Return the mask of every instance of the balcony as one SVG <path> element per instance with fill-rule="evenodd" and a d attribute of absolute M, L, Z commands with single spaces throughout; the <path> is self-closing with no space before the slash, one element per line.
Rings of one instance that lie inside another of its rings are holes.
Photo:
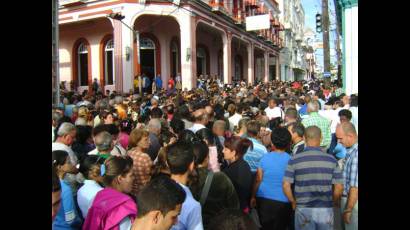
<path fill-rule="evenodd" d="M 254 8 L 259 8 L 258 2 L 260 1 L 256 0 L 244 0 L 245 4 L 245 7 L 247 8 L 256 9 Z"/>
<path fill-rule="evenodd" d="M 244 13 L 240 8 L 234 8 L 233 11 L 233 18 L 235 22 L 235 24 L 243 24 L 245 22 L 244 17 L 245 14 Z"/>
<path fill-rule="evenodd" d="M 223 0 L 210 0 L 209 3 L 209 4 L 212 8 L 212 12 L 215 12 L 217 14 L 222 14 L 229 15 L 227 10 L 224 5 Z"/>

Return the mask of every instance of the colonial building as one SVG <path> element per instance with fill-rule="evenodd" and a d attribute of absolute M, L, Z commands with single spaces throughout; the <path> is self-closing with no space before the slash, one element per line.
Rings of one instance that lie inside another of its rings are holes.
<path fill-rule="evenodd" d="M 304 60 L 306 68 L 306 74 L 305 79 L 308 80 L 312 78 L 315 74 L 315 65 L 316 61 L 314 44 L 315 38 L 315 34 L 312 30 L 311 28 L 306 28 L 304 32 L 304 36 L 302 44 L 304 55 L 305 53 Z"/>
<path fill-rule="evenodd" d="M 283 44 L 278 33 L 284 28 L 279 22 L 279 4 L 273 0 L 260 1 L 256 0 L 183 0 L 179 1 L 165 0 L 74 0 L 69 1 L 60 1 L 59 14 L 59 59 L 60 81 L 65 81 L 69 89 L 71 80 L 78 91 L 91 90 L 91 84 L 94 78 L 98 79 L 101 86 L 105 89 L 115 90 L 119 92 L 128 92 L 133 89 L 134 76 L 145 74 L 151 78 L 159 74 L 164 82 L 180 73 L 183 88 L 191 89 L 196 87 L 197 77 L 201 75 L 209 77 L 214 76 L 218 77 L 225 83 L 242 80 L 251 83 L 258 81 L 266 81 L 280 76 L 279 63 L 279 51 Z M 250 32 L 245 31 L 245 17 L 269 13 L 271 25 L 269 29 Z M 114 14 L 120 18 L 107 17 Z"/>

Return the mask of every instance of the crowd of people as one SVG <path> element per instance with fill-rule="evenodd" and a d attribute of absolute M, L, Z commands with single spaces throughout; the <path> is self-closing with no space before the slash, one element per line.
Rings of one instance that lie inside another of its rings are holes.
<path fill-rule="evenodd" d="M 166 91 L 158 78 L 155 88 L 150 95 L 146 89 L 137 93 L 122 93 L 98 90 L 98 85 L 90 92 L 62 91 L 61 103 L 52 109 L 52 229 L 117 230 L 156 229 L 160 230 L 245 229 L 279 230 L 304 229 L 358 229 L 358 95 L 345 95 L 338 81 L 326 88 L 321 80 L 287 82 L 273 81 L 251 85 L 241 82 L 225 85 L 216 80 L 199 78 L 197 88 L 187 90 L 170 83 Z"/>

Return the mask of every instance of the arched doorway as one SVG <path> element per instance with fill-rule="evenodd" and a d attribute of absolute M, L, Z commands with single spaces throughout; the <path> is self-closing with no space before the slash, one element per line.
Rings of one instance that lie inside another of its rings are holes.
<path fill-rule="evenodd" d="M 207 47 L 206 46 L 202 44 L 198 44 L 197 47 L 196 54 L 197 52 L 197 60 L 196 58 L 197 64 L 197 76 L 202 75 L 209 75 L 210 71 L 210 67 L 209 52 Z"/>
<path fill-rule="evenodd" d="M 111 39 L 106 43 L 104 51 L 104 85 L 113 85 L 115 84 L 114 77 L 114 54 L 113 56 L 114 50 L 114 44 L 113 39 Z"/>
<path fill-rule="evenodd" d="M 236 55 L 234 61 L 234 76 L 233 81 L 238 82 L 242 80 L 243 80 L 244 76 L 243 75 L 243 64 L 242 57 L 240 55 Z"/>
<path fill-rule="evenodd" d="M 91 51 L 89 43 L 86 39 L 80 38 L 74 43 L 72 55 L 73 61 L 72 60 L 73 77 L 72 77 L 74 84 L 75 90 L 79 90 L 81 92 L 84 90 L 88 90 L 90 93 L 92 80 L 91 77 Z"/>

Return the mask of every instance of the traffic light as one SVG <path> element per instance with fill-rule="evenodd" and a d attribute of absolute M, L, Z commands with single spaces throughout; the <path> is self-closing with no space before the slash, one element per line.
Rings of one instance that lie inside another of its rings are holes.
<path fill-rule="evenodd" d="M 322 15 L 318 13 L 316 15 L 316 32 L 320 33 L 321 31 L 322 33 Z"/>

